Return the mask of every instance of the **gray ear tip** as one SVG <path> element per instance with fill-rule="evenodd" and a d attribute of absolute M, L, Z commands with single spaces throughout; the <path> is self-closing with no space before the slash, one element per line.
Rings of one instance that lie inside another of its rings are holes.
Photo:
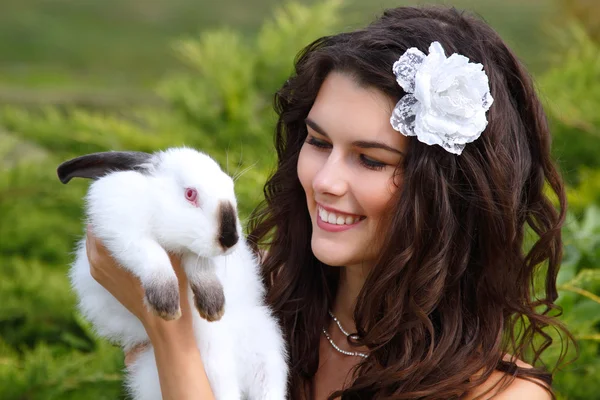
<path fill-rule="evenodd" d="M 57 169 L 57 175 L 62 184 L 66 184 L 72 179 L 65 167 L 65 163 L 61 163 Z"/>
<path fill-rule="evenodd" d="M 62 162 L 57 168 L 57 176 L 61 183 L 66 184 L 70 182 L 74 177 L 78 177 L 89 178 L 84 172 L 85 168 L 89 168 L 89 165 L 82 165 L 82 162 L 87 161 L 87 156 L 81 156 Z"/>
<path fill-rule="evenodd" d="M 89 154 L 77 157 L 66 161 L 59 165 L 57 169 L 57 174 L 60 181 L 64 184 L 68 183 L 74 177 L 86 178 L 96 180 L 104 176 L 108 173 L 116 171 L 139 170 L 143 170 L 142 165 L 149 162 L 151 158 L 151 154 L 140 152 L 118 152 L 112 151 L 110 152 L 102 152 Z"/>

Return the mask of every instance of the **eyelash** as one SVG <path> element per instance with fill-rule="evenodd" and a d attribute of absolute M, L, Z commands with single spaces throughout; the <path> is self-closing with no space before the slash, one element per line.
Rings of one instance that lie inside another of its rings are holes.
<path fill-rule="evenodd" d="M 387 165 L 383 163 L 371 160 L 367 157 L 361 154 L 359 158 L 361 164 L 365 167 L 369 169 L 378 171 L 384 169 Z M 329 143 L 322 141 L 310 136 L 307 141 L 307 143 L 320 149 L 327 149 L 331 147 Z"/>

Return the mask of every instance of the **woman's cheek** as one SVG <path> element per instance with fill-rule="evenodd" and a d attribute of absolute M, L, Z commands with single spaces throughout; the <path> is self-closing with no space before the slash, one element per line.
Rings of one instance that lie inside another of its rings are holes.
<path fill-rule="evenodd" d="M 369 179 L 363 180 L 361 184 L 355 186 L 360 189 L 360 193 L 357 197 L 363 200 L 363 206 L 370 216 L 379 223 L 389 219 L 390 203 L 396 195 L 399 188 L 396 184 L 400 184 L 401 180 L 396 182 L 394 177 L 390 175 L 383 175 L 379 177 L 370 176 Z"/>
<path fill-rule="evenodd" d="M 305 191 L 305 192 L 310 193 L 312 190 L 312 176 L 314 175 L 311 171 L 314 167 L 314 162 L 311 162 L 311 157 L 310 150 L 306 142 L 301 149 L 298 159 L 297 166 L 297 172 L 299 180 Z"/>

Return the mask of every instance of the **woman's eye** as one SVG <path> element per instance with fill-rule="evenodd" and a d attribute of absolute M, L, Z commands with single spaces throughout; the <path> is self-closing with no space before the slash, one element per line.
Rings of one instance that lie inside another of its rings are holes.
<path fill-rule="evenodd" d="M 385 168 L 387 164 L 380 162 L 361 154 L 359 157 L 360 164 L 371 170 L 381 170 Z M 329 149 L 333 146 L 328 142 L 317 139 L 315 137 L 309 136 L 307 140 L 307 143 L 320 149 Z"/>
<path fill-rule="evenodd" d="M 387 164 L 374 160 L 364 155 L 360 155 L 360 162 L 367 168 L 374 170 L 380 170 L 384 169 L 387 165 Z"/>
<path fill-rule="evenodd" d="M 307 143 L 318 148 L 324 148 L 322 149 L 331 148 L 331 144 L 321 140 L 319 140 L 311 136 L 308 138 Z"/>

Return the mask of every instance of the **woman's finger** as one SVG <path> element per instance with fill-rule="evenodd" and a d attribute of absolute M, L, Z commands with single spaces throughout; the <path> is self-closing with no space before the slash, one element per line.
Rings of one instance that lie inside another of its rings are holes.
<path fill-rule="evenodd" d="M 138 344 L 125 353 L 125 355 L 124 362 L 127 367 L 129 367 L 134 363 L 141 352 L 145 350 L 150 346 L 150 342 L 145 342 Z"/>
<path fill-rule="evenodd" d="M 88 257 L 88 261 L 92 264 L 93 253 L 94 245 L 93 247 L 94 238 L 93 234 L 91 232 L 91 226 L 87 224 L 86 235 L 86 252 Z"/>

